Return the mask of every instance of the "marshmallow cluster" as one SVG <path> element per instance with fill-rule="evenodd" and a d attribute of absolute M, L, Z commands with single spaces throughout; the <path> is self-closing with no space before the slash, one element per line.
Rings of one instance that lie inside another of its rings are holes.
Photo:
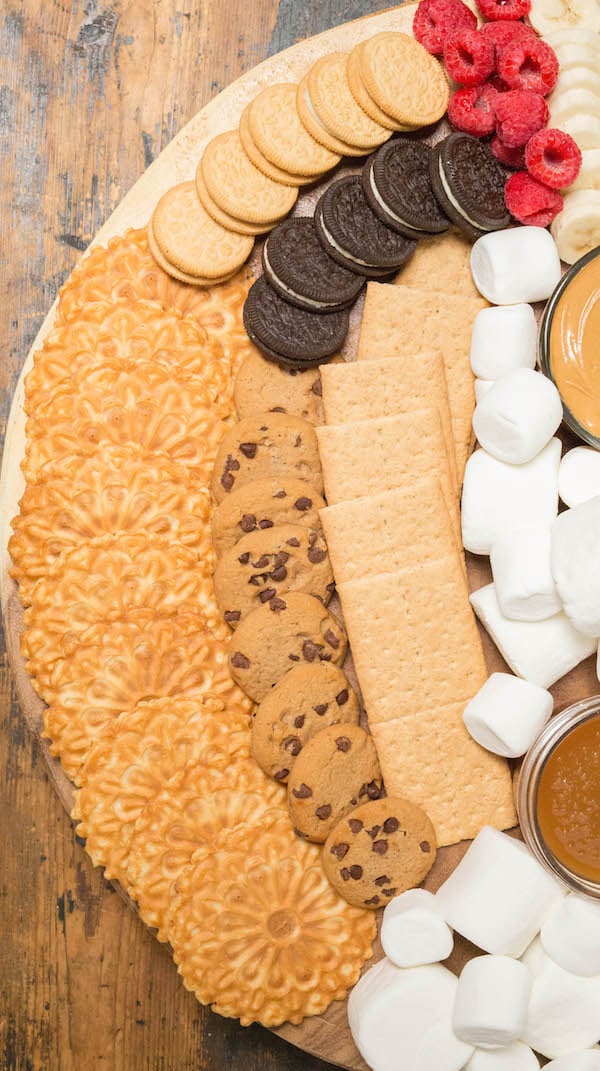
<path fill-rule="evenodd" d="M 554 1061 L 549 1067 L 558 1071 L 600 1071 L 600 1050 L 596 1045 L 600 1032 L 600 904 L 569 893 L 536 861 L 523 842 L 485 826 L 470 846 L 459 865 L 435 895 L 418 889 L 403 893 L 388 904 L 384 913 L 381 936 L 386 957 L 365 973 L 349 997 L 348 1012 L 351 1031 L 360 1053 L 374 1071 L 396 1071 L 400 1067 L 422 1071 L 535 1071 L 540 1067 L 537 1053 Z M 458 979 L 432 956 L 447 956 L 452 947 L 452 928 L 486 953 L 469 960 Z"/>

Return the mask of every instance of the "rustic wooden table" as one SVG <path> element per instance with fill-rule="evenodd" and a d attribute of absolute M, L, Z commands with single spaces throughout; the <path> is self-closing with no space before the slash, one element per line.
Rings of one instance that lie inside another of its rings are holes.
<path fill-rule="evenodd" d="M 4 428 L 16 379 L 38 328 L 57 291 L 89 241 L 136 179 L 186 121 L 225 85 L 269 55 L 330 26 L 390 6 L 387 0 L 34 0 L 0 0 L 0 259 L 3 323 L 0 369 L 0 426 Z M 158 944 L 89 861 L 55 795 L 31 738 L 25 731 L 2 648 L 0 656 L 0 1063 L 1 1071 L 192 1071 L 267 1071 L 317 1071 L 327 1066 L 257 1027 L 246 1030 L 201 1008 L 180 982 L 167 950 Z"/>

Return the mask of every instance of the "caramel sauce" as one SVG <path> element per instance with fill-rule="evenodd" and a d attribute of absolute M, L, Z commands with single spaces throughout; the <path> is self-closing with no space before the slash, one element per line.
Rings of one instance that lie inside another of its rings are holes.
<path fill-rule="evenodd" d="M 594 882 L 600 882 L 600 715 L 595 715 L 571 730 L 556 746 L 547 760 L 542 771 L 537 792 L 536 807 L 540 832 L 548 847 L 563 866 L 581 877 Z"/>
<path fill-rule="evenodd" d="M 600 437 L 600 256 L 597 256 L 576 273 L 561 295 L 554 311 L 550 330 L 549 355 L 551 373 L 564 402 L 577 421 L 594 435 Z"/>

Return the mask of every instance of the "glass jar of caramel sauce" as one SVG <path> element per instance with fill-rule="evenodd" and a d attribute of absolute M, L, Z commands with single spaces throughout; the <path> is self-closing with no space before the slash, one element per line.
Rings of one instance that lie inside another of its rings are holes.
<path fill-rule="evenodd" d="M 600 695 L 575 703 L 554 717 L 544 728 L 526 755 L 520 772 L 517 793 L 517 809 L 524 839 L 536 858 L 571 889 L 600 900 Z"/>

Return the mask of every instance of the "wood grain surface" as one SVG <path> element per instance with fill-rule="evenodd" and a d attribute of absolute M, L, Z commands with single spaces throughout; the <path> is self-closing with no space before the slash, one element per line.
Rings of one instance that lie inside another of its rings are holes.
<path fill-rule="evenodd" d="M 323 29 L 388 6 L 387 0 L 251 0 L 112 0 L 2 0 L 0 7 L 0 259 L 3 300 L 0 417 L 2 441 L 11 398 L 24 358 L 60 285 L 94 235 L 139 176 L 184 124 L 223 87 L 267 56 Z M 82 1068 L 122 1071 L 227 1071 L 270 1069 L 316 1071 L 327 1066 L 257 1027 L 246 1030 L 201 1008 L 183 988 L 165 946 L 160 946 L 94 867 L 77 841 L 31 736 L 26 731 L 2 647 L 0 666 L 0 742 L 2 771 L 0 784 L 0 1067 L 4 1071 L 78 1071 Z"/>

